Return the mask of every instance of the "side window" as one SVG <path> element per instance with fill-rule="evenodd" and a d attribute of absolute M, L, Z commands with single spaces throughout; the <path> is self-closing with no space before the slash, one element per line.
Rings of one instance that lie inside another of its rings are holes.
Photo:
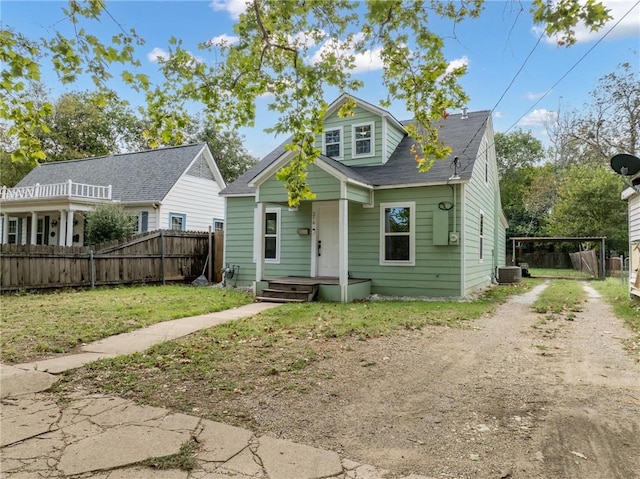
<path fill-rule="evenodd" d="M 214 218 L 213 221 L 213 231 L 215 232 L 219 232 L 224 231 L 224 220 Z"/>
<path fill-rule="evenodd" d="M 10 218 L 8 222 L 8 243 L 11 244 L 17 244 L 18 242 L 18 219 L 14 218 Z"/>
<path fill-rule="evenodd" d="M 270 208 L 265 211 L 264 246 L 264 257 L 265 261 L 275 263 L 279 262 L 280 242 L 280 208 Z"/>
<path fill-rule="evenodd" d="M 174 213 L 169 213 L 169 228 L 173 230 L 177 230 L 184 231 L 186 230 L 186 214 Z"/>
<path fill-rule="evenodd" d="M 374 122 L 362 124 L 353 126 L 353 156 L 371 156 L 375 154 L 374 147 Z"/>
<path fill-rule="evenodd" d="M 342 158 L 342 128 L 337 128 L 335 129 L 325 130 L 323 140 L 323 146 L 324 154 L 329 157 L 334 158 Z"/>
<path fill-rule="evenodd" d="M 484 227 L 484 214 L 482 213 L 480 214 L 479 223 L 479 260 L 483 260 Z"/>
<path fill-rule="evenodd" d="M 148 225 L 149 213 L 146 211 L 142 211 L 140 214 L 139 231 L 142 232 L 147 232 L 148 230 Z"/>
<path fill-rule="evenodd" d="M 381 232 L 380 247 L 380 263 L 384 265 L 400 265 L 411 266 L 415 264 L 415 202 L 407 202 L 409 203 L 385 204 L 380 205 Z"/>

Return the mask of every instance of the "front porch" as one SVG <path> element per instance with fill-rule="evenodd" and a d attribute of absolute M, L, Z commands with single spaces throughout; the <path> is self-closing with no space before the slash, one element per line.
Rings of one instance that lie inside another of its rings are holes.
<path fill-rule="evenodd" d="M 257 299 L 262 301 L 295 302 L 310 301 L 316 299 L 331 302 L 343 302 L 341 290 L 340 278 L 327 276 L 315 277 L 285 276 L 257 282 L 255 291 Z M 368 298 L 371 293 L 371 279 L 348 278 L 346 287 L 347 293 L 346 302 L 351 302 Z M 279 295 L 278 291 L 284 293 Z"/>

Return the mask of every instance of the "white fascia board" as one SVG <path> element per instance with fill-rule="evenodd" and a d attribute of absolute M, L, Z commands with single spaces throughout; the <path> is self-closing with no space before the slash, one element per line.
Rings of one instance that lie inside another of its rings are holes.
<path fill-rule="evenodd" d="M 394 189 L 407 188 L 419 187 L 436 186 L 449 185 L 460 184 L 462 185 L 467 184 L 470 180 L 458 180 L 454 181 L 437 181 L 433 182 L 413 183 L 409 183 L 389 185 L 384 185 L 374 186 L 374 190 Z"/>
<path fill-rule="evenodd" d="M 345 93 L 343 94 L 329 105 L 325 118 L 336 111 L 349 97 L 354 100 L 358 106 L 372 113 L 388 119 L 393 123 L 401 130 L 406 132 L 405 127 L 392 115 L 387 111 L 383 109 L 356 97 Z"/>
<path fill-rule="evenodd" d="M 315 163 L 318 167 L 332 176 L 342 182 L 346 182 L 352 184 L 368 189 L 373 189 L 372 185 L 368 185 L 352 178 L 346 175 L 327 163 L 321 158 L 317 158 Z"/>
<path fill-rule="evenodd" d="M 248 186 L 254 188 L 260 185 L 274 174 L 296 155 L 296 151 L 285 151 L 285 152 L 272 163 L 262 171 L 255 176 L 248 184 Z"/>
<path fill-rule="evenodd" d="M 640 191 L 637 191 L 633 188 L 629 187 L 622 191 L 621 195 L 621 199 L 623 200 L 627 200 L 631 198 L 635 195 L 640 193 Z"/>

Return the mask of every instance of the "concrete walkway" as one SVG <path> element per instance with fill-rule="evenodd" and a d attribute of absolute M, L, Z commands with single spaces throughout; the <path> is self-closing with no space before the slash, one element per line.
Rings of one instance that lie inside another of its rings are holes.
<path fill-rule="evenodd" d="M 247 430 L 161 408 L 137 405 L 132 401 L 110 396 L 75 394 L 61 401 L 55 396 L 46 392 L 57 381 L 56 374 L 79 367 L 91 361 L 144 350 L 155 344 L 180 337 L 232 320 L 251 316 L 278 305 L 266 303 L 255 303 L 230 310 L 160 323 L 140 330 L 115 336 L 83 346 L 83 353 L 12 366 L 0 365 L 0 479 L 66 478 L 133 479 L 151 478 L 171 479 L 385 479 L 390 472 L 342 458 L 336 453 L 266 436 L 257 436 Z M 174 461 L 165 460 L 166 468 L 158 469 L 147 463 L 151 459 L 171 457 Z M 401 479 L 429 479 L 423 476 L 410 475 Z M 179 463 L 191 462 L 188 470 L 180 469 Z"/>

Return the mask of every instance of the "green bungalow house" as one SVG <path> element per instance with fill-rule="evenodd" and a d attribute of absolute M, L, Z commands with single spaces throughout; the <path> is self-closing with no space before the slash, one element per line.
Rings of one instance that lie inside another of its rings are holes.
<path fill-rule="evenodd" d="M 505 232 L 507 225 L 501 206 L 490 111 L 453 114 L 440 122 L 440 138 L 453 149 L 447 160 L 439 161 L 426 173 L 419 173 L 411 149 L 414 143 L 403 126 L 409 122 L 400 122 L 385 110 L 356 98 L 355 114 L 347 118 L 337 117 L 337 110 L 348 97 L 343 95 L 330 105 L 325 120 L 325 132 L 317 140 L 323 154 L 308 170 L 308 182 L 316 199 L 302 202 L 298 208 L 288 208 L 286 189 L 275 177 L 277 171 L 289 162 L 294 154 L 280 146 L 222 191 L 219 195 L 226 197 L 225 263 L 234 276 L 233 285 L 252 287 L 256 295 L 276 300 L 290 298 L 311 299 L 317 294 L 321 300 L 348 302 L 374 294 L 397 296 L 432 297 L 464 297 L 491 284 L 497 267 L 505 265 Z"/>

